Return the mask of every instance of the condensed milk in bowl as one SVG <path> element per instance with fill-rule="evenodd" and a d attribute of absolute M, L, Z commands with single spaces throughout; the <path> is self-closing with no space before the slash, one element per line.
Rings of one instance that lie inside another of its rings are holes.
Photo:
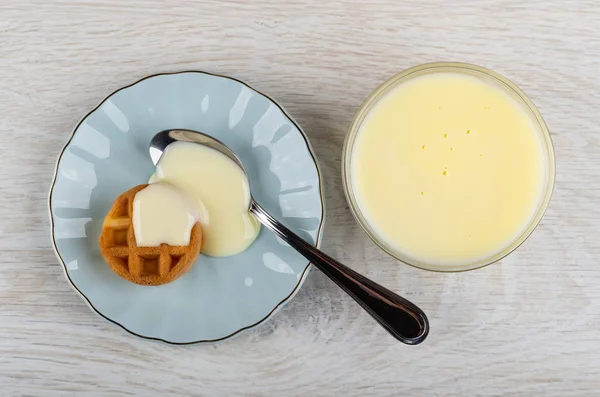
<path fill-rule="evenodd" d="M 386 252 L 405 263 L 424 269 L 438 271 L 461 271 L 479 268 L 501 259 L 523 243 L 540 221 L 549 203 L 554 183 L 555 163 L 550 134 L 538 110 L 521 90 L 505 78 L 492 71 L 469 64 L 444 62 L 417 66 L 392 77 L 373 92 L 362 105 L 354 119 L 345 142 L 342 165 L 344 188 L 351 211 L 368 236 Z"/>

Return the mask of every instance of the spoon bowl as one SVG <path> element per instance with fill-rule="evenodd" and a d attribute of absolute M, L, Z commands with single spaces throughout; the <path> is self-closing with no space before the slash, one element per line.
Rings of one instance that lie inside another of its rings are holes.
<path fill-rule="evenodd" d="M 362 307 L 384 328 L 393 336 L 401 342 L 411 345 L 419 344 L 427 337 L 429 330 L 428 320 L 424 312 L 411 302 L 340 263 L 301 238 L 272 216 L 251 197 L 249 205 L 249 212 L 253 214 L 258 221 L 281 238 L 318 268 L 347 293 Z M 182 141 L 200 144 L 216 150 L 225 155 L 233 161 L 247 174 L 241 161 L 231 149 L 217 139 L 197 131 L 181 129 L 160 131 L 151 140 L 149 150 L 152 161 L 156 166 L 167 147 L 173 142 Z"/>

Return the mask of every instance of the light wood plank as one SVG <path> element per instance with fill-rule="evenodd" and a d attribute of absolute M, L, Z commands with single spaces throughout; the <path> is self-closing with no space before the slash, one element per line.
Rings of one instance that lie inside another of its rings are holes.
<path fill-rule="evenodd" d="M 317 396 L 322 395 L 595 396 L 600 389 L 600 132 L 600 3 L 594 0 L 493 0 L 351 1 L 347 0 L 229 1 L 30 1 L 22 3 L 0 0 L 0 130 L 3 145 L 0 157 L 0 387 L 1 395 L 185 395 L 208 396 L 234 395 Z M 344 262 L 418 303 L 430 315 L 432 332 L 426 343 L 415 348 L 398 344 L 320 273 L 314 270 L 295 300 L 266 324 L 231 341 L 211 346 L 174 347 L 136 339 L 92 314 L 66 282 L 50 246 L 46 200 L 56 157 L 79 118 L 110 92 L 151 73 L 188 69 L 202 70 L 239 77 L 277 99 L 305 129 L 313 143 L 325 174 L 328 215 L 323 248 Z M 458 60 L 487 66 L 509 77 L 528 93 L 544 115 L 553 136 L 557 159 L 556 191 L 544 221 L 522 248 L 499 264 L 466 274 L 435 274 L 413 269 L 388 258 L 369 241 L 352 219 L 342 193 L 340 171 L 341 145 L 353 115 L 363 99 L 383 80 L 406 67 L 435 60 Z"/>

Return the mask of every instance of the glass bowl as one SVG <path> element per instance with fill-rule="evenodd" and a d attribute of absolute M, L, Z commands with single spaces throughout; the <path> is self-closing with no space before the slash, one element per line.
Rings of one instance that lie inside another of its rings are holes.
<path fill-rule="evenodd" d="M 382 249 L 395 258 L 409 265 L 426 270 L 442 272 L 455 272 L 471 270 L 483 267 L 500 260 L 520 246 L 534 230 L 541 220 L 550 201 L 554 185 L 555 175 L 555 158 L 551 138 L 545 122 L 537 109 L 527 96 L 513 83 L 504 77 L 490 70 L 472 64 L 449 62 L 439 62 L 420 65 L 408 69 L 394 76 L 382 84 L 363 102 L 355 116 L 344 143 L 342 162 L 342 177 L 344 192 L 351 211 L 358 223 L 368 236 Z M 440 265 L 421 262 L 410 257 L 386 243 L 375 231 L 361 211 L 356 198 L 352 183 L 351 166 L 353 146 L 364 119 L 379 100 L 397 86 L 415 77 L 442 72 L 460 73 L 481 78 L 501 88 L 520 103 L 529 115 L 541 134 L 543 159 L 546 163 L 544 167 L 545 172 L 542 195 L 534 215 L 529 223 L 519 235 L 511 241 L 500 251 L 479 260 L 459 265 Z"/>

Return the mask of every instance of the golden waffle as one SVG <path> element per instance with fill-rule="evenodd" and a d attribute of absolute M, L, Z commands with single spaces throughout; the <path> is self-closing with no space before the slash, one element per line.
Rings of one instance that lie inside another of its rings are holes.
<path fill-rule="evenodd" d="M 191 231 L 189 246 L 172 246 L 165 244 L 155 247 L 137 247 L 132 220 L 133 203 L 136 193 L 145 188 L 148 184 L 143 184 L 126 191 L 117 198 L 105 218 L 99 240 L 100 252 L 113 271 L 123 278 L 134 283 L 144 285 L 159 285 L 171 282 L 190 269 L 200 252 L 202 239 L 202 230 L 200 224 L 196 222 Z"/>

